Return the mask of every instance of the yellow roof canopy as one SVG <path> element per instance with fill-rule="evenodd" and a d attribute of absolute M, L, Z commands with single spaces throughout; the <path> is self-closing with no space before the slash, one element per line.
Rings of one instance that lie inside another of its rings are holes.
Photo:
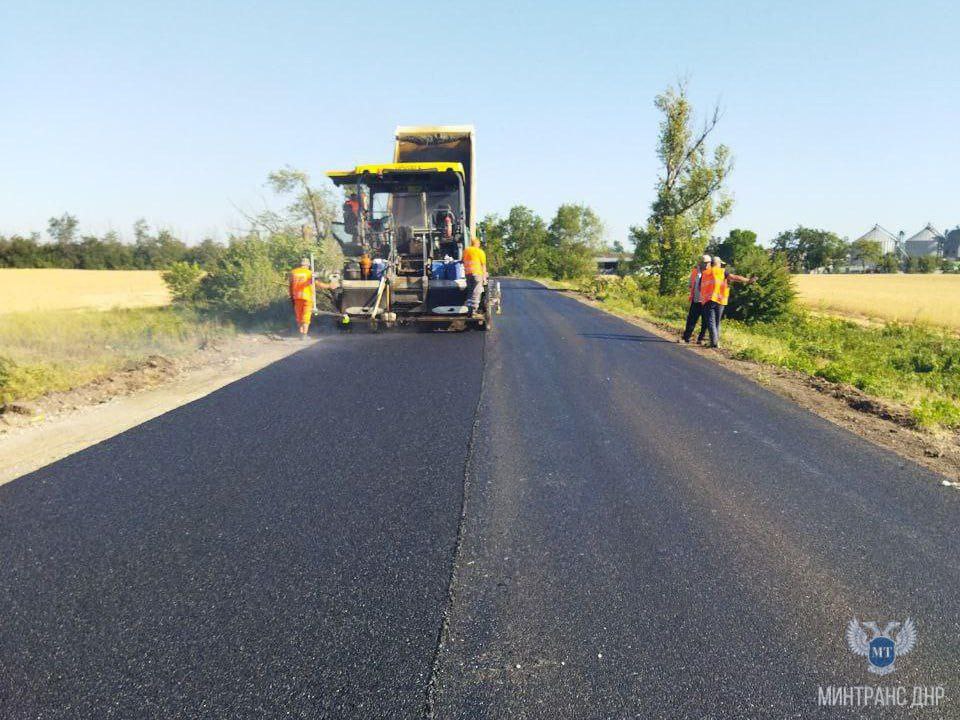
<path fill-rule="evenodd" d="M 327 176 L 331 178 L 335 184 L 353 184 L 359 181 L 364 174 L 379 176 L 387 174 L 422 173 L 434 173 L 453 172 L 458 174 L 462 177 L 466 175 L 462 164 L 458 162 L 408 162 L 406 163 L 395 163 L 360 165 L 352 170 L 327 172 Z"/>

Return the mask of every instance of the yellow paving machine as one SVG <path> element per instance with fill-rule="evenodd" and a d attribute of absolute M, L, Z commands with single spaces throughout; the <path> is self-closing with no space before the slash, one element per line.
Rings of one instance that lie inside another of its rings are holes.
<path fill-rule="evenodd" d="M 467 305 L 467 281 L 464 275 L 462 258 L 475 226 L 474 179 L 474 129 L 464 126 L 397 127 L 393 163 L 360 165 L 350 170 L 326 173 L 345 192 L 344 222 L 333 229 L 346 258 L 333 297 L 343 325 L 362 319 L 376 327 L 418 322 L 490 329 L 500 306 L 499 283 L 487 283 L 479 311 L 469 316 Z"/>

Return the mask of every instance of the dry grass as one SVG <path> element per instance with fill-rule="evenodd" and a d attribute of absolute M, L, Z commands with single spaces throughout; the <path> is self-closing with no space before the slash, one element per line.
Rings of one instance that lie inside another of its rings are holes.
<path fill-rule="evenodd" d="M 888 321 L 893 320 L 905 323 L 920 322 L 960 330 L 960 274 L 873 274 L 869 275 L 793 275 L 801 303 L 813 309 L 834 313 Z"/>
<path fill-rule="evenodd" d="M 0 269 L 0 313 L 9 313 L 80 309 L 107 310 L 117 308 L 156 307 L 170 304 L 170 296 L 159 271 L 32 269 Z"/>
<path fill-rule="evenodd" d="M 171 358 L 185 355 L 233 333 L 233 327 L 213 319 L 204 318 L 189 310 L 171 307 L 120 309 L 101 311 L 86 310 L 78 311 L 10 313 L 0 315 L 0 403 L 33 398 L 51 391 L 67 390 L 136 364 L 153 355 Z"/>

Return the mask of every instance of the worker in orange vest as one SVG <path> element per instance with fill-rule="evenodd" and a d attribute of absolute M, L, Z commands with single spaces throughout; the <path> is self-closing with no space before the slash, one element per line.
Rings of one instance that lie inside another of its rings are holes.
<path fill-rule="evenodd" d="M 344 231 L 354 237 L 357 233 L 357 228 L 360 218 L 360 200 L 357 193 L 351 193 L 343 205 Z"/>
<path fill-rule="evenodd" d="M 701 283 L 702 273 L 710 267 L 711 261 L 711 255 L 704 254 L 696 265 L 692 268 L 689 280 L 689 291 L 688 300 L 690 304 L 684 330 L 682 336 L 683 342 L 689 343 L 697 323 L 701 320 L 701 332 L 706 328 L 706 321 L 703 315 L 703 305 L 701 301 Z"/>
<path fill-rule="evenodd" d="M 468 316 L 472 318 L 479 308 L 487 277 L 487 267 L 486 256 L 477 237 L 473 236 L 469 247 L 464 250 L 463 257 L 464 271 L 467 283 L 467 298 Z"/>
<path fill-rule="evenodd" d="M 361 273 L 361 279 L 365 280 L 369 279 L 372 265 L 372 261 L 368 254 L 365 252 L 360 256 L 359 262 Z"/>
<path fill-rule="evenodd" d="M 302 339 L 306 339 L 309 328 L 314 303 L 315 281 L 310 266 L 309 259 L 304 258 L 299 265 L 290 272 L 289 287 L 289 293 L 299 331 Z"/>
<path fill-rule="evenodd" d="M 710 267 L 703 271 L 700 283 L 704 322 L 698 338 L 698 343 L 702 343 L 706 330 L 710 333 L 710 347 L 719 348 L 720 332 L 720 326 L 724 310 L 729 301 L 730 283 L 752 284 L 758 282 L 756 277 L 749 278 L 732 273 L 723 267 L 726 263 L 719 257 L 714 257 Z"/>

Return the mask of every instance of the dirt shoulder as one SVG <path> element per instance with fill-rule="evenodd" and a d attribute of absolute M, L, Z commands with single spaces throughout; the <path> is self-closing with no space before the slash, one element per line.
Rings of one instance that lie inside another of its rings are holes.
<path fill-rule="evenodd" d="M 851 386 L 831 382 L 794 371 L 746 360 L 734 359 L 729 352 L 691 344 L 686 348 L 753 380 L 824 418 L 874 443 L 945 476 L 944 482 L 960 489 L 960 433 L 945 431 L 930 431 L 916 426 L 908 407 L 869 396 Z M 616 316 L 663 338 L 675 341 L 679 340 L 679 332 L 647 319 L 615 311 L 575 291 L 557 290 L 585 304 Z"/>
<path fill-rule="evenodd" d="M 12 403 L 0 416 L 0 485 L 113 436 L 187 403 L 191 402 L 316 342 L 268 335 L 240 335 L 181 358 L 173 359 L 155 355 L 134 366 L 69 391 L 51 393 L 28 403 Z"/>

